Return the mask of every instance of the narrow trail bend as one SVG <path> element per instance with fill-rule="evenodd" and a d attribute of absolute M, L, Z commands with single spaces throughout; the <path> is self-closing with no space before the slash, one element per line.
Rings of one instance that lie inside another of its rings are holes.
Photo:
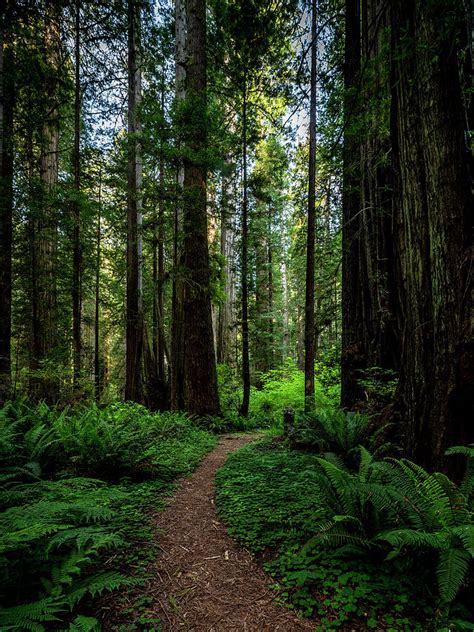
<path fill-rule="evenodd" d="M 296 614 L 275 603 L 277 593 L 270 588 L 271 581 L 246 550 L 228 536 L 225 528 L 217 514 L 214 502 L 214 480 L 216 471 L 225 461 L 228 454 L 256 438 L 252 436 L 223 436 L 216 447 L 203 461 L 191 478 L 183 480 L 165 510 L 157 515 L 157 526 L 162 531 L 158 536 L 161 553 L 149 569 L 152 580 L 144 590 L 153 599 L 147 611 L 162 620 L 162 630 L 168 632 L 182 630 L 197 632 L 294 632 L 314 629 L 314 624 L 298 618 Z"/>

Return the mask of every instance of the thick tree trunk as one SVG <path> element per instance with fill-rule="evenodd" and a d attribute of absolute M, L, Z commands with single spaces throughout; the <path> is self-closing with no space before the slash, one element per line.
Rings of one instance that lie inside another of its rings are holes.
<path fill-rule="evenodd" d="M 207 219 L 207 167 L 202 157 L 207 147 L 207 99 L 206 0 L 187 0 L 187 18 L 188 34 L 187 38 L 186 95 L 186 105 L 190 124 L 185 131 L 188 152 L 184 164 L 184 260 L 186 277 L 184 297 L 185 334 L 186 342 L 185 365 L 185 401 L 187 413 L 197 415 L 219 415 L 219 404 L 213 335 L 211 309 Z"/>
<path fill-rule="evenodd" d="M 13 201 L 13 142 L 14 86 L 14 72 L 13 41 L 11 7 L 8 7 L 4 12 L 0 26 L 0 405 L 10 395 L 11 379 L 11 310 L 12 288 L 12 223 Z"/>
<path fill-rule="evenodd" d="M 128 8 L 128 131 L 130 136 L 128 140 L 128 185 L 127 196 L 128 218 L 127 245 L 127 289 L 126 322 L 126 369 L 125 400 L 140 401 L 142 394 L 143 317 L 142 294 L 142 211 L 141 188 L 142 174 L 141 145 L 138 136 L 141 131 L 138 109 L 141 97 L 141 73 L 139 65 L 139 47 L 140 13 L 138 0 L 129 0 Z"/>
<path fill-rule="evenodd" d="M 57 227 L 55 193 L 58 180 L 58 155 L 59 133 L 58 89 L 59 73 L 60 33 L 59 29 L 60 13 L 56 3 L 48 2 L 46 9 L 44 39 L 45 61 L 47 70 L 44 85 L 44 106 L 48 116 L 44 120 L 41 132 L 40 153 L 40 175 L 41 191 L 39 205 L 33 212 L 33 320 L 32 324 L 33 336 L 31 367 L 34 371 L 31 382 L 32 396 L 36 399 L 44 399 L 50 402 L 56 401 L 59 395 L 59 382 L 54 376 L 54 368 L 46 363 L 57 363 L 58 327 L 56 273 L 57 245 Z"/>
<path fill-rule="evenodd" d="M 182 242 L 183 226 L 183 216 L 182 201 L 184 181 L 184 167 L 181 159 L 178 164 L 177 179 L 177 196 L 175 208 L 174 228 L 173 263 L 174 272 L 173 279 L 172 302 L 171 360 L 170 390 L 171 410 L 182 410 L 184 406 L 184 314 L 183 310 L 184 292 L 184 287 L 182 275 L 183 261 L 183 246 Z M 186 95 L 186 41 L 187 35 L 186 12 L 186 0 L 175 0 L 175 96 L 178 101 L 182 101 Z"/>
<path fill-rule="evenodd" d="M 305 411 L 311 410 L 314 406 L 314 397 L 315 387 L 314 368 L 316 347 L 315 342 L 315 224 L 316 146 L 316 78 L 317 50 L 316 32 L 317 28 L 317 0 L 312 0 L 311 57 L 310 102 L 309 144 L 308 197 L 307 233 L 306 254 L 305 315 L 305 358 L 304 362 L 305 384 Z"/>
<path fill-rule="evenodd" d="M 242 127 L 242 132 L 243 186 L 242 213 L 242 235 L 241 288 L 242 350 L 242 369 L 243 391 L 243 398 L 240 409 L 240 415 L 247 417 L 249 408 L 250 396 L 250 365 L 249 342 L 248 303 L 248 296 L 249 292 L 248 285 L 248 188 L 247 165 L 247 81 L 244 77 L 243 94 Z"/>
<path fill-rule="evenodd" d="M 403 426 L 404 449 L 406 455 L 428 468 L 446 468 L 444 450 L 452 444 L 466 444 L 474 441 L 474 398 L 472 318 L 472 243 L 471 223 L 473 206 L 472 183 L 472 158 L 465 141 L 465 130 L 473 126 L 468 122 L 463 90 L 461 59 L 471 60 L 469 50 L 470 33 L 468 8 L 453 0 L 443 3 L 426 3 L 419 0 L 397 0 L 392 3 L 393 116 L 392 130 L 397 171 L 398 212 L 395 226 L 398 250 L 401 312 L 400 319 L 403 326 L 401 374 L 396 397 L 395 414 Z"/>
<path fill-rule="evenodd" d="M 72 295 L 73 362 L 74 386 L 77 388 L 81 372 L 81 359 L 82 351 L 81 328 L 82 297 L 81 286 L 82 251 L 81 244 L 81 211 L 79 198 L 81 187 L 81 157 L 80 153 L 81 115 L 80 48 L 80 16 L 81 0 L 76 0 L 75 31 L 75 91 L 74 114 L 74 140 L 73 163 L 75 198 L 73 202 L 73 262 Z"/>
<path fill-rule="evenodd" d="M 342 345 L 342 406 L 349 408 L 365 406 L 366 398 L 361 382 L 368 368 L 379 367 L 382 379 L 399 368 L 399 338 L 397 320 L 392 224 L 393 220 L 393 172 L 391 164 L 391 141 L 388 133 L 389 125 L 390 78 L 386 69 L 389 65 L 388 43 L 386 37 L 389 21 L 388 4 L 381 0 L 358 2 L 346 0 L 346 44 L 344 74 L 345 84 L 345 123 L 343 209 L 343 322 Z M 370 103 L 370 108 L 364 108 L 364 103 Z"/>

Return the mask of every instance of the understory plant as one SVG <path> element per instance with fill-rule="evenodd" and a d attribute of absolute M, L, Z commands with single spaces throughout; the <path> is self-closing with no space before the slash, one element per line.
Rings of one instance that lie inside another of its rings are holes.
<path fill-rule="evenodd" d="M 450 452 L 467 456 L 468 461 L 464 480 L 458 486 L 442 473 L 429 473 L 412 462 L 402 459 L 378 459 L 365 448 L 349 448 L 353 458 L 331 452 L 321 455 L 301 452 L 269 442 L 243 449 L 231 458 L 217 477 L 219 506 L 233 533 L 255 552 L 270 547 L 279 553 L 268 569 L 276 575 L 279 587 L 293 603 L 308 614 L 316 612 L 328 628 L 331 620 L 335 627 L 343 625 L 340 612 L 346 612 L 345 622 L 351 621 L 350 612 L 357 619 L 365 612 L 372 612 L 364 624 L 368 628 L 386 625 L 388 629 L 426 629 L 407 626 L 406 616 L 414 617 L 408 605 L 414 600 L 425 608 L 419 626 L 425 625 L 422 618 L 436 620 L 439 627 L 455 620 L 453 605 L 458 596 L 469 587 L 474 552 L 473 477 L 473 447 L 453 448 Z M 388 595 L 375 604 L 369 594 L 376 577 L 382 578 Z M 342 601 L 344 594 L 348 600 L 344 606 L 340 604 L 338 617 L 330 613 L 337 600 Z M 345 570 L 345 581 L 338 580 L 334 568 L 341 570 L 341 559 Z M 393 587 L 396 582 L 403 589 L 395 602 L 387 596 L 397 594 Z M 471 614 L 464 612 L 463 629 L 469 629 Z M 325 595 L 326 610 L 320 608 L 321 594 Z M 408 588 L 410 581 L 420 594 L 415 595 Z M 361 576 L 361 563 L 365 569 Z"/>
<path fill-rule="evenodd" d="M 83 600 L 96 597 L 104 592 L 134 586 L 139 577 L 131 578 L 126 570 L 133 546 L 133 566 L 142 568 L 137 557 L 146 522 L 145 512 L 149 506 L 158 507 L 162 496 L 171 489 L 170 483 L 176 476 L 190 472 L 216 441 L 214 435 L 197 427 L 185 415 L 152 413 L 137 404 L 116 404 L 103 408 L 95 406 L 60 410 L 46 405 L 21 401 L 9 403 L 0 410 L 0 604 L 0 629 L 5 630 L 100 630 L 97 617 L 83 615 L 81 611 Z"/>

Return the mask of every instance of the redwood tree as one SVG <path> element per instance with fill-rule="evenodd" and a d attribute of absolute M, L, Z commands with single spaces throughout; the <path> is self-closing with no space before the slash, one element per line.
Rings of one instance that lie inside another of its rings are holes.
<path fill-rule="evenodd" d="M 467 82 L 472 69 L 470 50 L 470 24 L 467 4 L 454 1 L 427 3 L 420 0 L 396 0 L 391 3 L 392 45 L 392 133 L 397 179 L 397 210 L 395 226 L 402 328 L 401 371 L 395 405 L 396 417 L 402 425 L 405 454 L 426 467 L 444 467 L 444 450 L 452 444 L 466 444 L 474 441 L 474 379 L 472 323 L 472 211 L 474 207 L 472 187 L 472 154 L 466 143 L 465 130 L 473 127 L 467 109 Z"/>
<path fill-rule="evenodd" d="M 207 135 L 207 101 L 206 0 L 187 0 L 187 48 L 185 112 L 188 124 L 184 132 L 186 147 L 184 166 L 184 317 L 186 347 L 185 360 L 185 405 L 187 413 L 199 415 L 214 415 L 219 413 L 219 403 L 211 311 L 206 189 L 207 173 L 206 157 Z"/>
<path fill-rule="evenodd" d="M 315 347 L 315 226 L 316 146 L 316 84 L 317 42 L 316 38 L 317 22 L 317 0 L 312 0 L 311 56 L 310 105 L 309 140 L 308 198 L 307 233 L 306 256 L 305 331 L 305 360 L 304 364 L 305 376 L 305 411 L 310 410 L 314 404 L 314 393 L 315 381 L 314 377 Z"/>
<path fill-rule="evenodd" d="M 126 310 L 126 371 L 125 400 L 140 401 L 142 388 L 143 323 L 142 288 L 142 209 L 141 192 L 142 170 L 140 136 L 141 128 L 138 109 L 141 96 L 141 73 L 139 61 L 140 9 L 138 0 L 129 0 L 128 5 L 128 130 L 129 134 L 128 145 L 128 182 L 127 197 L 128 219 L 127 242 L 127 287 Z"/>
<path fill-rule="evenodd" d="M 13 10 L 10 2 L 2 14 L 0 29 L 0 403 L 9 395 L 11 372 L 11 310 L 12 288 L 12 222 L 13 200 L 13 123 L 14 101 L 13 36 L 12 32 L 13 22 Z"/>

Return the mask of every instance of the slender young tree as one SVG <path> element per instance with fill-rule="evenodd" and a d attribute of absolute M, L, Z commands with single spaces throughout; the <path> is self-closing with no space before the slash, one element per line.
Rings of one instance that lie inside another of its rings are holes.
<path fill-rule="evenodd" d="M 305 380 L 305 410 L 308 411 L 314 407 L 314 389 L 315 337 L 315 320 L 314 316 L 315 304 L 315 230 L 316 164 L 316 95 L 317 35 L 317 0 L 312 0 L 311 9 L 312 13 L 311 24 L 311 64 L 310 97 L 309 148 L 308 195 L 307 235 L 306 254 L 306 278 L 305 311 L 305 360 L 304 364 Z"/>
<path fill-rule="evenodd" d="M 219 413 L 219 404 L 211 309 L 207 214 L 207 170 L 206 159 L 207 137 L 207 94 L 206 0 L 187 0 L 187 22 L 186 113 L 189 123 L 185 131 L 186 147 L 186 157 L 184 161 L 184 265 L 185 269 L 184 308 L 186 348 L 185 361 L 185 399 L 187 413 L 199 415 L 214 415 Z"/>
<path fill-rule="evenodd" d="M 138 0 L 128 0 L 128 177 L 127 202 L 128 211 L 127 256 L 126 342 L 126 371 L 125 400 L 140 401 L 142 392 L 143 320 L 142 275 L 142 204 L 141 195 L 142 173 L 141 143 L 139 136 L 141 129 L 139 110 L 141 95 L 140 46 L 140 6 Z"/>
<path fill-rule="evenodd" d="M 101 259 L 102 223 L 102 168 L 100 165 L 99 170 L 97 217 L 95 264 L 95 286 L 94 309 L 94 390 L 96 401 L 99 402 L 101 394 L 101 373 L 100 350 L 100 279 Z"/>

